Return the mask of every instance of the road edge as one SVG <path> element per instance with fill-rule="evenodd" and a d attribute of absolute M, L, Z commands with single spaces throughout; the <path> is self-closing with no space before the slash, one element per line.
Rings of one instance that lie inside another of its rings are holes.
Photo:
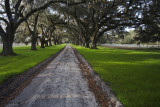
<path fill-rule="evenodd" d="M 96 86 L 94 88 L 97 86 L 98 87 L 99 87 L 102 92 L 101 95 L 103 92 L 107 98 L 108 102 L 109 100 L 108 105 L 109 103 L 108 107 L 123 107 L 122 103 L 121 103 L 113 92 L 109 85 L 110 84 L 108 84 L 102 80 L 98 74 L 93 70 L 91 64 L 89 64 L 87 60 L 74 48 L 72 47 L 74 51 L 74 52 L 81 64 L 80 65 L 80 66 L 83 71 L 82 70 L 83 74 L 81 74 L 85 76 L 87 74 L 84 74 L 87 70 L 92 77 L 93 81 L 95 81 Z M 102 103 L 104 102 L 99 101 L 97 102 L 101 102 L 102 105 L 100 106 L 104 107 L 107 106 Z M 95 94 L 94 91 L 93 93 Z M 92 90 L 93 92 L 93 89 Z"/>

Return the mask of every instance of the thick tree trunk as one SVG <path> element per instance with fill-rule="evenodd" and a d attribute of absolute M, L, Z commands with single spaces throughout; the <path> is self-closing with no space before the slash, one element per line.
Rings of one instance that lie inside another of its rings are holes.
<path fill-rule="evenodd" d="M 59 46 L 59 40 L 58 40 L 56 42 Z"/>
<path fill-rule="evenodd" d="M 49 41 L 45 41 L 45 47 L 49 47 L 48 42 Z"/>
<path fill-rule="evenodd" d="M 92 44 L 91 49 L 98 49 L 97 46 L 97 40 L 95 38 L 92 40 Z"/>
<path fill-rule="evenodd" d="M 52 46 L 51 39 L 49 39 L 49 46 Z"/>
<path fill-rule="evenodd" d="M 45 48 L 44 43 L 45 42 L 41 42 L 41 48 Z"/>
<path fill-rule="evenodd" d="M 31 50 L 37 50 L 36 45 L 37 40 L 36 35 L 32 33 L 31 44 Z"/>
<path fill-rule="evenodd" d="M 44 40 L 40 40 L 41 42 L 41 47 L 39 48 L 45 48 L 44 43 L 45 45 L 45 41 Z"/>
<path fill-rule="evenodd" d="M 1 53 L 0 54 L 0 55 L 5 56 L 10 56 L 8 55 L 13 56 L 18 55 L 13 52 L 13 46 L 12 48 L 14 37 L 15 36 L 11 36 L 5 35 L 6 36 L 2 37 L 3 47 L 3 49 Z"/>
<path fill-rule="evenodd" d="M 31 46 L 31 50 L 37 50 L 36 45 L 36 43 L 32 43 Z"/>
<path fill-rule="evenodd" d="M 56 45 L 56 41 L 54 41 L 54 45 Z"/>
<path fill-rule="evenodd" d="M 89 42 L 88 40 L 85 44 L 86 49 L 87 48 L 90 48 Z"/>

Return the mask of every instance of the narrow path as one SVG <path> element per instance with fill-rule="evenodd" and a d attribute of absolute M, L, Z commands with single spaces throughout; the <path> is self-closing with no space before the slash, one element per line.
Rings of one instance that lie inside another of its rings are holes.
<path fill-rule="evenodd" d="M 96 107 L 97 105 L 95 98 L 92 92 L 89 91 L 87 83 L 82 77 L 81 72 L 81 70 L 78 65 L 79 62 L 76 57 L 71 47 L 72 46 L 67 45 L 65 49 L 56 57 L 56 59 L 51 62 L 40 74 L 36 76 L 28 86 L 13 100 L 5 107 Z"/>

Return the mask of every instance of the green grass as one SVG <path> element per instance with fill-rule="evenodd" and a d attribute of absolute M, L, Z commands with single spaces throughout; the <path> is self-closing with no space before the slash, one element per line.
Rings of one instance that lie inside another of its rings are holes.
<path fill-rule="evenodd" d="M 12 76 L 23 73 L 25 71 L 32 67 L 41 62 L 52 55 L 57 52 L 65 46 L 65 44 L 61 44 L 63 45 L 58 45 L 50 47 L 48 47 L 44 49 L 38 47 L 38 50 L 36 51 L 31 51 L 29 46 L 25 47 L 16 47 L 14 48 L 14 52 L 18 54 L 18 56 L 14 56 L 4 57 L 0 56 L 0 84 L 1 84 L 7 79 Z M 0 50 L 1 52 L 1 48 Z"/>
<path fill-rule="evenodd" d="M 105 82 L 108 82 L 110 86 L 119 99 L 125 107 L 160 107 L 160 50 L 150 49 L 135 50 L 115 49 L 108 48 L 102 47 L 97 47 L 100 48 L 96 50 L 92 49 L 89 49 L 79 46 L 72 45 L 79 51 L 80 55 L 81 54 L 85 57 L 92 66 L 93 68 L 100 76 Z"/>

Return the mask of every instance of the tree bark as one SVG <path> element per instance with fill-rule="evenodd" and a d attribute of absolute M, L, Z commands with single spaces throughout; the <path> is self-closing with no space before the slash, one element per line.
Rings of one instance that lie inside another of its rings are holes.
<path fill-rule="evenodd" d="M 49 46 L 52 46 L 51 39 L 49 39 Z"/>
<path fill-rule="evenodd" d="M 45 48 L 44 43 L 45 42 L 41 42 L 41 48 Z"/>
<path fill-rule="evenodd" d="M 92 44 L 91 49 L 98 49 L 97 46 L 97 41 L 95 37 L 92 41 Z"/>
<path fill-rule="evenodd" d="M 56 41 L 59 46 L 59 41 L 58 40 Z"/>
<path fill-rule="evenodd" d="M 56 41 L 54 41 L 54 45 L 56 45 Z"/>
<path fill-rule="evenodd" d="M 45 40 L 42 38 L 40 39 L 41 45 L 40 49 L 41 48 L 45 48 L 44 44 L 45 46 Z"/>
<path fill-rule="evenodd" d="M 36 46 L 37 40 L 36 34 L 34 32 L 30 33 L 32 34 L 31 39 L 31 50 L 37 50 Z"/>
<path fill-rule="evenodd" d="M 46 42 L 45 40 L 45 47 L 49 47 L 48 43 L 48 39 Z"/>
<path fill-rule="evenodd" d="M 3 48 L 3 49 L 1 53 L 0 54 L 0 55 L 5 56 L 10 56 L 8 55 L 13 56 L 18 55 L 13 52 L 13 46 L 12 48 L 14 37 L 15 36 L 9 35 L 6 34 L 3 38 L 2 36 Z"/>
<path fill-rule="evenodd" d="M 90 42 L 88 41 L 86 41 L 85 46 L 86 48 L 90 48 L 90 44 L 89 46 Z"/>

